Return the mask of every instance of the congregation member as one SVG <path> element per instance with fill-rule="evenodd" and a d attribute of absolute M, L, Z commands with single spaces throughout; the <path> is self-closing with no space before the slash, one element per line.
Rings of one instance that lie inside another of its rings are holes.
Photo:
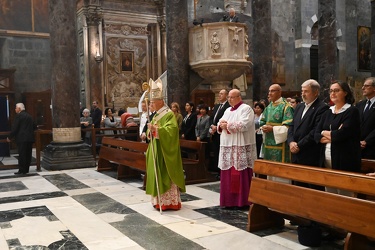
<path fill-rule="evenodd" d="M 297 96 L 292 96 L 294 97 L 291 97 L 289 102 L 293 109 L 294 109 L 298 106 L 297 105 L 301 103 L 301 98 Z"/>
<path fill-rule="evenodd" d="M 181 139 L 192 140 L 196 140 L 195 132 L 195 128 L 197 120 L 197 115 L 195 112 L 194 105 L 195 104 L 191 102 L 187 102 L 185 105 L 185 110 L 187 114 L 186 115 L 183 120 L 182 125 Z"/>
<path fill-rule="evenodd" d="M 139 135 L 141 138 L 141 136 L 143 132 L 143 130 L 147 122 L 148 117 L 149 115 L 147 111 L 147 106 L 146 101 L 143 100 L 141 103 L 141 109 L 142 115 L 141 113 L 139 124 L 140 122 L 139 127 Z"/>
<path fill-rule="evenodd" d="M 255 128 L 254 121 L 254 113 L 252 108 L 248 105 L 242 102 L 240 91 L 235 88 L 228 93 L 228 100 L 231 107 L 227 109 L 218 123 L 218 133 L 221 134 L 220 143 L 219 163 L 218 166 L 221 170 L 220 179 L 220 206 L 225 208 L 238 207 L 244 207 L 249 205 L 248 196 L 253 173 L 252 169 L 254 161 L 256 157 Z"/>
<path fill-rule="evenodd" d="M 223 115 L 225 111 L 228 107 L 230 107 L 228 100 L 227 102 L 228 90 L 224 89 L 220 89 L 218 96 L 218 99 L 219 103 L 214 106 L 213 111 L 210 117 L 210 127 L 209 131 L 211 135 L 211 145 L 210 145 L 212 153 L 212 157 L 210 160 L 209 171 L 218 173 L 217 178 L 220 178 L 220 170 L 218 167 L 218 163 L 220 147 L 220 135 L 217 131 L 217 124 L 219 120 Z"/>
<path fill-rule="evenodd" d="M 293 120 L 289 127 L 287 140 L 292 156 L 292 163 L 313 166 L 319 166 L 319 156 L 322 145 L 323 144 L 315 142 L 314 137 L 315 130 L 320 120 L 322 115 L 329 107 L 323 101 L 319 99 L 320 89 L 320 85 L 316 80 L 310 79 L 301 84 L 301 91 L 303 103 L 297 106 L 294 112 Z"/>
<path fill-rule="evenodd" d="M 25 107 L 23 103 L 17 103 L 15 109 L 16 115 L 12 126 L 10 135 L 7 138 L 7 142 L 11 142 L 11 140 L 15 138 L 17 146 L 19 156 L 18 157 L 18 171 L 13 174 L 19 175 L 23 175 L 29 173 L 30 166 L 32 157 L 32 146 L 35 141 L 34 132 L 37 128 L 35 124 L 31 115 L 25 111 Z"/>
<path fill-rule="evenodd" d="M 176 102 L 172 102 L 171 105 L 171 109 L 175 115 L 176 117 L 176 118 L 179 128 L 180 131 L 181 129 L 183 118 L 180 111 L 180 107 L 178 103 Z"/>
<path fill-rule="evenodd" d="M 287 144 L 287 137 L 288 127 L 292 124 L 294 111 L 290 105 L 282 96 L 282 91 L 281 86 L 277 84 L 274 84 L 269 87 L 269 91 L 268 96 L 270 103 L 265 109 L 263 113 L 262 117 L 260 121 L 260 125 L 264 136 L 263 143 L 262 154 L 264 159 L 279 162 L 290 163 L 290 152 L 289 147 Z"/>
<path fill-rule="evenodd" d="M 147 133 L 150 141 L 146 154 L 147 169 L 146 194 L 151 194 L 152 204 L 156 209 L 167 210 L 179 210 L 181 207 L 181 201 L 180 192 L 185 192 L 185 182 L 180 149 L 178 125 L 174 114 L 164 102 L 162 92 L 162 85 L 158 86 L 155 82 L 151 81 L 150 104 L 156 112 L 151 121 L 148 125 L 148 129 Z M 158 190 L 159 188 L 160 200 L 158 196 Z M 157 171 L 157 180 L 156 178 L 155 171 Z"/>
<path fill-rule="evenodd" d="M 359 172 L 361 167 L 360 144 L 360 115 L 358 109 L 353 106 L 354 98 L 351 88 L 346 82 L 334 81 L 331 85 L 329 91 L 330 95 L 330 99 L 334 105 L 323 114 L 319 123 L 315 131 L 315 142 L 323 144 L 320 154 L 320 166 L 325 168 L 355 172 Z M 352 196 L 351 192 L 326 187 L 326 191 L 343 195 Z"/>
<path fill-rule="evenodd" d="M 361 128 L 360 126 L 361 135 L 360 139 L 361 153 L 361 158 L 368 159 L 375 159 L 375 105 L 373 105 L 375 101 L 375 77 L 368 77 L 365 81 L 362 87 L 362 95 L 366 98 L 359 102 L 356 106 L 358 109 L 360 114 Z"/>
<path fill-rule="evenodd" d="M 105 128 L 116 128 L 121 123 L 116 121 L 113 115 L 112 109 L 110 108 L 106 108 L 105 111 L 105 116 L 106 116 L 103 122 Z M 117 132 L 112 130 L 104 130 L 104 134 L 109 135 L 117 134 Z"/>
<path fill-rule="evenodd" d="M 199 119 L 197 119 L 196 127 L 195 128 L 196 140 L 209 143 L 210 139 L 209 129 L 210 127 L 210 117 L 208 114 L 208 106 L 204 104 L 202 104 L 199 111 L 200 115 Z M 206 154 L 207 153 L 210 151 L 206 150 Z"/>
<path fill-rule="evenodd" d="M 256 139 L 257 153 L 257 157 L 261 159 L 260 154 L 261 148 L 263 141 L 263 136 L 262 131 L 260 128 L 260 119 L 265 108 L 265 107 L 262 103 L 256 102 L 254 105 L 254 118 L 256 134 Z"/>
<path fill-rule="evenodd" d="M 92 106 L 91 113 L 92 121 L 94 125 L 94 128 L 100 128 L 101 126 L 102 116 L 102 112 L 100 108 L 98 107 L 98 103 L 97 101 L 93 101 Z"/>
<path fill-rule="evenodd" d="M 90 112 L 88 109 L 84 109 L 82 113 L 83 116 L 80 119 L 81 128 L 84 129 L 90 129 L 93 123 L 92 121 L 92 117 L 90 117 Z M 82 136 L 85 144 L 91 145 L 92 144 L 91 139 L 91 131 L 83 131 Z"/>

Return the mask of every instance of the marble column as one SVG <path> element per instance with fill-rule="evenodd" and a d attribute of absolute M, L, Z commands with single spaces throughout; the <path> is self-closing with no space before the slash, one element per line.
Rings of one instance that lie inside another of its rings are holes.
<path fill-rule="evenodd" d="M 375 76 L 375 0 L 371 0 L 371 76 Z"/>
<path fill-rule="evenodd" d="M 49 6 L 50 28 L 51 66 L 52 111 L 53 141 L 45 148 L 42 163 L 43 168 L 51 170 L 90 167 L 95 166 L 95 162 L 89 146 L 81 142 L 80 114 L 80 107 L 79 103 L 80 97 L 80 87 L 78 72 L 77 55 L 76 16 L 76 0 L 49 0 Z"/>
<path fill-rule="evenodd" d="M 252 31 L 253 61 L 253 100 L 266 99 L 268 95 L 268 91 L 269 87 L 272 83 L 272 58 L 271 19 L 271 5 L 270 1 L 258 0 L 252 0 L 253 33 Z"/>
<path fill-rule="evenodd" d="M 322 89 L 324 90 L 329 88 L 331 81 L 336 79 L 337 75 L 337 57 L 336 34 L 336 0 L 319 0 L 318 5 L 318 12 L 319 16 L 318 25 L 319 34 L 318 57 L 318 73 L 319 77 L 318 81 L 320 84 Z M 328 102 L 329 95 L 328 91 L 323 91 L 321 94 L 324 99 Z"/>
<path fill-rule="evenodd" d="M 166 8 L 166 28 L 167 60 L 167 75 L 168 87 L 167 91 L 168 95 L 168 104 L 174 101 L 180 103 L 180 105 L 185 103 L 190 100 L 189 71 L 188 34 L 187 0 L 165 0 Z"/>
<path fill-rule="evenodd" d="M 111 100 L 105 100 L 102 81 L 103 72 L 102 68 L 103 66 L 103 42 L 101 37 L 102 13 L 101 7 L 96 5 L 85 6 L 85 11 L 86 21 L 88 28 L 88 65 L 89 77 L 88 81 L 90 86 L 90 92 L 85 94 L 87 98 L 89 98 L 91 104 L 93 100 L 94 101 L 98 101 L 99 106 L 102 110 L 109 105 L 107 102 Z"/>

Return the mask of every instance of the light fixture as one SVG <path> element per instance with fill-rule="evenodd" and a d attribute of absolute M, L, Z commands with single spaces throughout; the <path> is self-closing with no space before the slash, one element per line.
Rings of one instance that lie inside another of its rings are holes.
<path fill-rule="evenodd" d="M 103 60 L 103 58 L 100 54 L 98 50 L 96 52 L 95 58 L 94 56 L 96 62 L 99 63 L 101 63 Z"/>

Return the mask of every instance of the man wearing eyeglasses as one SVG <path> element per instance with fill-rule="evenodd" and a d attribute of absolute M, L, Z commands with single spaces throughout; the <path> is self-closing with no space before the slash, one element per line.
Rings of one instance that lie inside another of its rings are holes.
<path fill-rule="evenodd" d="M 289 147 L 286 143 L 287 138 L 288 126 L 292 124 L 294 111 L 290 104 L 281 96 L 282 92 L 281 86 L 277 84 L 274 84 L 269 87 L 268 99 L 270 100 L 270 104 L 264 109 L 263 115 L 260 121 L 260 125 L 262 130 L 264 134 L 263 153 L 263 158 L 267 160 L 290 163 L 290 152 Z"/>
<path fill-rule="evenodd" d="M 368 77 L 365 81 L 362 87 L 362 93 L 365 99 L 357 103 L 356 107 L 360 110 L 360 115 L 361 127 L 360 126 L 361 133 L 360 143 L 361 145 L 361 157 L 365 159 L 375 159 L 375 105 L 373 105 L 375 101 L 375 77 Z"/>

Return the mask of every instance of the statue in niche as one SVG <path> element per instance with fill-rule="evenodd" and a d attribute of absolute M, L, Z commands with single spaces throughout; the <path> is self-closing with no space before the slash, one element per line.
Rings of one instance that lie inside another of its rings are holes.
<path fill-rule="evenodd" d="M 210 42 L 211 44 L 211 50 L 213 55 L 220 55 L 220 41 L 218 37 L 218 35 L 215 31 L 212 35 Z"/>

